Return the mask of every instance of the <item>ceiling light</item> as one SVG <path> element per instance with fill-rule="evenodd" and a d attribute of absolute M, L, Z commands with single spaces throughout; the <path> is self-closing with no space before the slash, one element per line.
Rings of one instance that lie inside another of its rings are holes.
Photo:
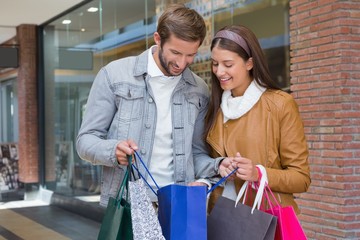
<path fill-rule="evenodd" d="M 90 8 L 86 10 L 89 12 L 97 12 L 98 10 L 98 8 L 94 7 L 90 7 Z"/>
<path fill-rule="evenodd" d="M 81 31 L 84 32 L 87 30 L 85 28 L 81 28 Z"/>
<path fill-rule="evenodd" d="M 66 25 L 71 23 L 71 20 L 66 19 L 62 21 L 62 24 L 66 24 Z"/>

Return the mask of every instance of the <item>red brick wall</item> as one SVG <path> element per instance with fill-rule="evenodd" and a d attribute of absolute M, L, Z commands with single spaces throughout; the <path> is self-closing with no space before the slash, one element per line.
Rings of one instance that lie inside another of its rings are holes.
<path fill-rule="evenodd" d="M 37 86 L 37 64 L 36 60 L 37 48 L 36 49 L 37 43 L 36 25 L 21 25 L 17 27 L 17 34 L 19 46 L 19 61 L 18 76 L 17 80 L 18 84 L 18 104 L 19 126 L 19 177 L 21 182 L 28 183 L 38 182 L 38 163 L 39 159 L 38 146 L 38 117 Z"/>
<path fill-rule="evenodd" d="M 298 202 L 302 210 L 301 222 L 309 238 L 318 240 L 325 239 L 360 239 L 360 93 L 360 1 L 322 0 L 317 1 L 305 0 L 290 1 L 290 38 L 291 60 L 291 89 L 295 98 L 299 105 L 305 127 L 309 148 L 312 183 L 308 192 L 299 195 Z"/>

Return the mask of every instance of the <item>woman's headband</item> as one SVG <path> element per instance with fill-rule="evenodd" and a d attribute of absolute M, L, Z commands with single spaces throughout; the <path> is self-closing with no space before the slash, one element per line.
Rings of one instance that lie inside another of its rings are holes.
<path fill-rule="evenodd" d="M 221 30 L 215 35 L 214 39 L 217 38 L 224 38 L 232 41 L 236 43 L 245 50 L 248 55 L 251 56 L 249 47 L 245 40 L 239 35 L 231 31 L 227 30 Z"/>

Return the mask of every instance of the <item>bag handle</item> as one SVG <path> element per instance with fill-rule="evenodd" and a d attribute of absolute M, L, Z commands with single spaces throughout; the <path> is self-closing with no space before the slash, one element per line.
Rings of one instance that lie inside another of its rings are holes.
<path fill-rule="evenodd" d="M 207 191 L 207 194 L 211 193 L 212 191 L 222 183 L 227 180 L 230 176 L 238 170 L 238 167 L 236 168 L 230 173 L 226 176 L 221 178 L 217 183 L 212 186 L 212 188 Z"/>
<path fill-rule="evenodd" d="M 255 198 L 252 208 L 251 213 L 253 213 L 256 207 L 259 211 L 260 209 L 261 203 L 263 196 L 263 192 L 264 194 L 265 187 L 268 183 L 267 173 L 266 172 L 265 168 L 261 165 L 256 165 L 257 168 L 259 168 L 262 174 L 260 181 L 259 186 L 255 187 L 255 183 L 253 182 L 245 181 L 240 190 L 236 199 L 235 203 L 235 207 L 236 207 L 242 196 L 247 193 L 248 189 L 248 185 L 250 185 L 254 188 L 257 188 L 257 192 Z M 245 198 L 243 198 L 243 205 L 245 202 Z"/>
<path fill-rule="evenodd" d="M 148 169 L 140 156 L 137 152 L 137 151 L 134 150 L 134 152 L 137 157 L 138 158 L 145 169 L 147 173 L 148 173 L 155 185 L 156 185 L 157 189 L 159 189 L 159 187 L 157 183 Z M 139 169 L 133 164 L 131 164 L 132 168 L 134 168 L 138 173 L 140 177 L 141 177 L 151 190 L 156 196 L 158 195 L 155 191 L 150 185 L 143 175 L 141 174 Z M 136 161 L 136 158 L 135 159 Z"/>
<path fill-rule="evenodd" d="M 230 173 L 226 176 L 220 179 L 217 183 L 212 186 L 212 188 L 207 191 L 207 194 L 211 193 L 213 190 L 226 180 L 234 173 L 235 173 L 238 168 L 236 168 Z M 160 189 L 158 185 L 152 175 L 148 169 L 140 156 L 137 151 L 134 150 L 134 152 L 137 157 L 140 161 L 151 178 L 155 184 L 158 190 L 159 189 Z M 157 196 L 157 194 L 153 188 L 150 185 L 142 174 L 141 174 L 139 169 L 133 164 L 131 166 L 137 171 L 140 176 L 145 182 L 156 196 Z"/>
<path fill-rule="evenodd" d="M 126 168 L 126 170 L 122 181 L 116 195 L 116 199 L 119 200 L 123 196 L 124 190 L 124 189 L 128 187 L 129 174 L 130 170 L 129 164 Z M 132 161 L 132 156 L 129 155 L 127 156 L 128 162 L 130 165 Z M 128 198 L 128 190 L 127 192 L 127 200 Z"/>
<path fill-rule="evenodd" d="M 273 193 L 270 187 L 266 183 L 265 190 L 265 197 L 269 205 L 271 213 L 274 215 L 274 206 L 281 208 L 281 206 L 276 198 Z M 282 214 L 277 214 L 278 220 L 280 222 L 282 222 Z M 275 203 L 275 206 L 274 205 L 271 200 L 269 194 L 270 194 L 273 199 Z"/>
<path fill-rule="evenodd" d="M 274 215 L 274 211 L 273 208 L 276 207 L 281 207 L 281 206 L 278 201 L 274 195 L 272 191 L 268 185 L 266 185 L 265 189 L 264 193 L 265 191 L 265 197 L 269 205 L 270 209 L 270 210 Z M 274 200 L 275 204 L 273 204 L 270 197 Z M 265 207 L 264 210 L 266 210 Z"/>

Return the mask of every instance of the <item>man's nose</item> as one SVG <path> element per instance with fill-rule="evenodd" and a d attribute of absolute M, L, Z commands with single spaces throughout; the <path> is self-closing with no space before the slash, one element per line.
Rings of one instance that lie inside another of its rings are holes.
<path fill-rule="evenodd" d="M 188 57 L 184 56 L 183 56 L 179 58 L 176 63 L 178 68 L 183 69 L 188 66 L 192 62 L 193 58 L 189 59 Z"/>

